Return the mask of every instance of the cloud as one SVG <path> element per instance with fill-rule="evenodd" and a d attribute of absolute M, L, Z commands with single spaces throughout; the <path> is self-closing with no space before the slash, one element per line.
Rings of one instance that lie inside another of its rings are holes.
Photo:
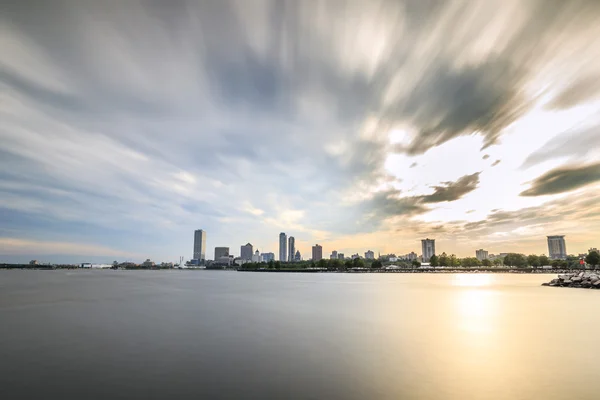
<path fill-rule="evenodd" d="M 141 255 L 91 244 L 70 242 L 43 241 L 4 237 L 0 237 L 0 247 L 2 250 L 1 255 L 41 254 L 80 255 L 101 256 L 120 257 L 132 257 L 141 258 Z"/>
<path fill-rule="evenodd" d="M 600 75 L 593 75 L 591 76 L 585 76 L 574 81 L 564 89 L 548 104 L 548 108 L 553 109 L 567 109 L 596 98 L 600 96 Z"/>
<path fill-rule="evenodd" d="M 490 156 L 489 154 L 485 154 L 482 158 L 484 160 L 488 159 Z"/>
<path fill-rule="evenodd" d="M 600 163 L 596 163 L 590 165 L 580 166 L 562 167 L 552 170 L 537 178 L 531 183 L 531 187 L 520 194 L 522 196 L 538 196 L 563 193 L 577 189 L 593 183 L 600 180 Z"/>
<path fill-rule="evenodd" d="M 600 122 L 596 123 L 587 123 L 583 126 L 579 126 L 569 130 L 553 138 L 527 157 L 523 163 L 521 168 L 528 168 L 534 165 L 550 160 L 560 158 L 568 158 L 575 162 L 587 156 L 592 156 L 596 153 L 596 149 L 600 148 Z"/>
<path fill-rule="evenodd" d="M 478 187 L 480 172 L 469 175 L 466 175 L 454 182 L 443 182 L 443 186 L 433 186 L 434 190 L 434 193 L 420 197 L 424 203 L 430 203 L 449 202 L 457 200 L 461 198 L 465 195 L 473 191 Z"/>
<path fill-rule="evenodd" d="M 491 164 L 492 167 L 497 166 L 500 162 L 501 164 L 501 160 L 499 159 L 495 161 Z"/>
<path fill-rule="evenodd" d="M 419 165 L 418 164 L 417 162 L 413 162 L 409 167 L 409 168 L 413 168 Z"/>

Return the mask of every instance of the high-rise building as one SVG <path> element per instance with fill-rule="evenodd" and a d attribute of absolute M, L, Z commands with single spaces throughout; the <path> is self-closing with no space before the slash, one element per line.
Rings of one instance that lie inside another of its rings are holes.
<path fill-rule="evenodd" d="M 427 238 L 422 240 L 422 258 L 423 262 L 429 262 L 431 257 L 436 254 L 435 251 L 435 239 L 431 239 Z"/>
<path fill-rule="evenodd" d="M 283 262 L 287 261 L 287 235 L 283 232 L 281 232 L 279 236 L 279 261 Z"/>
<path fill-rule="evenodd" d="M 295 260 L 296 262 L 301 261 L 302 261 L 301 253 L 297 250 L 295 254 Z"/>
<path fill-rule="evenodd" d="M 253 263 L 259 263 L 263 262 L 262 256 L 260 254 L 259 250 L 257 249 L 253 255 L 251 259 Z"/>
<path fill-rule="evenodd" d="M 476 251 L 476 258 L 481 261 L 482 261 L 489 258 L 489 254 L 488 251 L 481 249 L 477 250 Z"/>
<path fill-rule="evenodd" d="M 206 232 L 200 229 L 194 231 L 194 243 L 193 258 L 199 260 L 206 260 Z"/>
<path fill-rule="evenodd" d="M 267 262 L 272 261 L 276 260 L 275 259 L 275 257 L 274 253 L 270 252 L 268 253 L 262 253 L 261 255 L 263 262 L 269 263 Z"/>
<path fill-rule="evenodd" d="M 365 259 L 369 260 L 373 260 L 374 258 L 374 252 L 370 250 L 369 249 L 366 253 L 365 251 Z"/>
<path fill-rule="evenodd" d="M 292 236 L 290 236 L 288 240 L 288 255 L 289 253 L 288 261 L 292 262 L 294 261 L 295 249 L 295 238 Z"/>
<path fill-rule="evenodd" d="M 564 235 L 556 235 L 552 236 L 547 236 L 547 239 L 550 259 L 565 259 L 567 256 L 566 245 Z"/>
<path fill-rule="evenodd" d="M 337 259 L 338 257 L 338 252 L 334 250 L 334 252 L 333 250 L 330 256 L 330 259 Z"/>
<path fill-rule="evenodd" d="M 345 259 L 345 257 L 344 253 L 338 253 L 338 259 L 343 260 Z"/>
<path fill-rule="evenodd" d="M 322 259 L 322 246 L 321 246 L 317 244 L 313 246 L 312 247 L 312 260 L 314 261 L 318 261 Z"/>
<path fill-rule="evenodd" d="M 214 254 L 214 260 L 217 260 L 222 257 L 228 257 L 229 255 L 229 247 L 215 247 Z"/>
<path fill-rule="evenodd" d="M 253 245 L 249 243 L 245 244 L 247 245 L 242 245 L 241 248 L 240 254 L 240 258 L 246 260 L 252 260 L 253 252 Z"/>

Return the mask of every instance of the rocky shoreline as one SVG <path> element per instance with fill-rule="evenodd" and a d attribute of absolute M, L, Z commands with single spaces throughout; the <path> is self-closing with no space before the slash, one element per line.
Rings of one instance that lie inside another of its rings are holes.
<path fill-rule="evenodd" d="M 554 279 L 547 283 L 543 283 L 542 286 L 567 287 L 581 288 L 596 289 L 600 289 L 600 270 L 598 273 L 595 271 L 589 271 L 587 272 L 571 273 L 558 275 L 558 278 Z"/>

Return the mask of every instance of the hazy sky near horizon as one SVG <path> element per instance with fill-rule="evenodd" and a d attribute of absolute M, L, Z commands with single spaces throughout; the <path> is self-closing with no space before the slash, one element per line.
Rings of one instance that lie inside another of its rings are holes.
<path fill-rule="evenodd" d="M 494 252 L 547 253 L 545 235 L 566 234 L 568 252 L 576 254 L 600 245 L 600 2 L 594 0 L 370 1 L 34 1 L 0 1 L 0 261 L 52 260 L 74 261 L 151 258 L 158 261 L 192 257 L 193 229 L 206 229 L 209 259 L 215 246 L 230 246 L 235 255 L 246 241 L 277 254 L 279 231 L 295 236 L 297 249 L 308 259 L 312 243 L 322 244 L 326 256 L 334 249 L 343 252 L 420 253 L 420 238 L 435 238 L 438 251 L 471 257 L 479 247 Z"/>

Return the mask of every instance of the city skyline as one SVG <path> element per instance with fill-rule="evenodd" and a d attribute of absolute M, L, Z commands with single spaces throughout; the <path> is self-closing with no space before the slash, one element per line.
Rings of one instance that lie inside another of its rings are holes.
<path fill-rule="evenodd" d="M 549 252 L 543 237 L 557 233 L 568 236 L 568 249 L 575 254 L 600 244 L 600 193 L 600 78 L 596 67 L 600 54 L 599 2 L 500 1 L 429 2 L 377 1 L 329 3 L 292 2 L 294 6 L 221 0 L 217 2 L 177 2 L 165 8 L 156 2 L 59 2 L 49 7 L 33 7 L 25 1 L 8 2 L 0 15 L 2 54 L 0 80 L 3 95 L 0 134 L 0 261 L 56 260 L 61 261 L 132 259 L 176 260 L 193 248 L 189 232 L 201 225 L 208 233 L 208 253 L 217 245 L 235 249 L 250 240 L 256 248 L 278 252 L 277 233 L 294 234 L 296 248 L 308 256 L 314 243 L 351 255 L 373 249 L 383 253 L 420 251 L 414 240 L 430 236 L 459 256 L 472 256 L 475 249 L 541 254 Z"/>

